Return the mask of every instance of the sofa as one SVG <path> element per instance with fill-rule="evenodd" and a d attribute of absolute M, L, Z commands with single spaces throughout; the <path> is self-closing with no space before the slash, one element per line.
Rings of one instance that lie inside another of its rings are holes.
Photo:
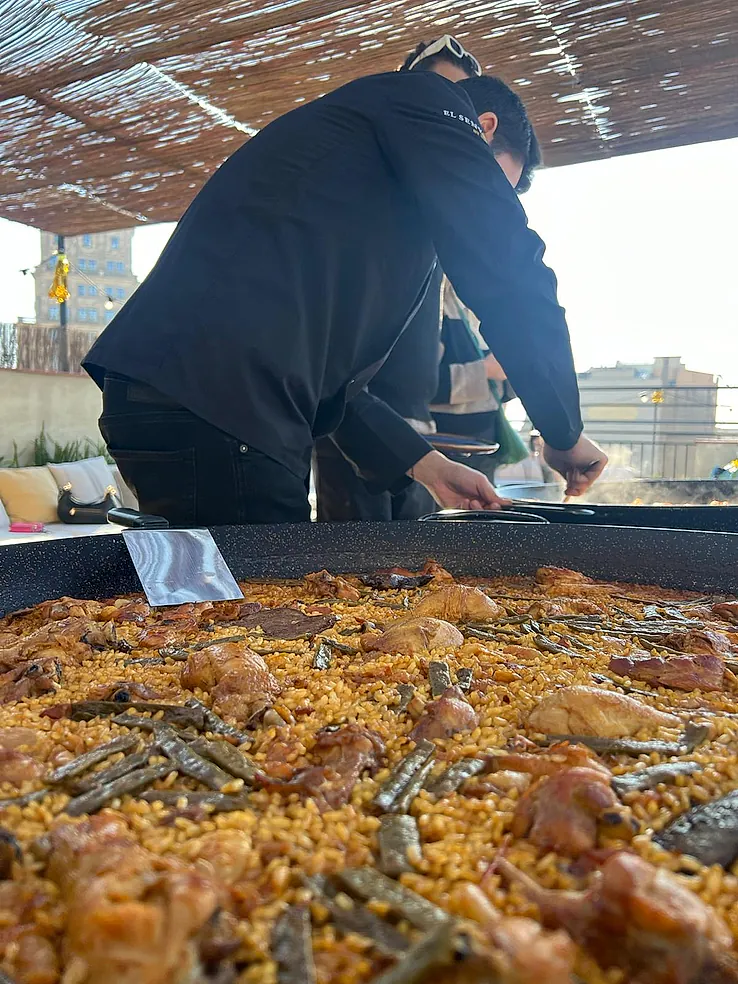
<path fill-rule="evenodd" d="M 63 523 L 59 521 L 56 506 L 60 490 L 70 484 L 74 498 L 85 503 L 103 500 L 109 486 L 115 487 L 122 505 L 137 508 L 136 498 L 122 480 L 117 468 L 100 456 L 73 462 L 52 463 L 43 466 L 23 468 L 0 468 L 0 546 L 38 540 L 50 540 L 93 535 L 107 535 L 120 533 L 120 528 L 106 522 L 92 525 Z M 43 532 L 11 532 L 9 527 L 13 521 L 44 523 Z"/>

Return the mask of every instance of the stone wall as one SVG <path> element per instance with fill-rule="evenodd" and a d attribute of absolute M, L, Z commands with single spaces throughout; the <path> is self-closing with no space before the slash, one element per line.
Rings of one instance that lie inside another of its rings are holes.
<path fill-rule="evenodd" d="M 101 394 L 95 384 L 86 376 L 44 372 L 29 372 L 14 370 L 0 370 L 0 457 L 12 457 L 14 440 L 22 453 L 39 433 L 43 424 L 50 438 L 62 444 L 72 440 L 88 438 L 95 442 L 100 440 L 97 422 L 101 408 Z"/>

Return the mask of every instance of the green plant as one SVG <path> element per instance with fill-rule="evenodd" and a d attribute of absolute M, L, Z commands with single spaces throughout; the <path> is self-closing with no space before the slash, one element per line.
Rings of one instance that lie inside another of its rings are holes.
<path fill-rule="evenodd" d="M 96 456 L 103 456 L 109 464 L 114 463 L 103 441 L 89 438 L 79 438 L 61 444 L 49 436 L 43 424 L 41 430 L 26 451 L 21 454 L 15 441 L 13 443 L 14 453 L 12 459 L 0 458 L 0 467 L 20 467 L 24 465 L 41 466 L 51 463 L 57 463 L 77 461 Z"/>
<path fill-rule="evenodd" d="M 19 454 L 18 446 L 16 441 L 13 441 L 13 454 L 12 458 L 7 458 L 0 455 L 0 467 L 11 467 L 15 468 L 20 467 Z"/>

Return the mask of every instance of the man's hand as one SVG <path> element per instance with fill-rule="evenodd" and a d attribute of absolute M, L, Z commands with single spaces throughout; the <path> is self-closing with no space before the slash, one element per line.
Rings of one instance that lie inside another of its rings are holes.
<path fill-rule="evenodd" d="M 484 359 L 485 368 L 487 379 L 500 382 L 504 382 L 507 378 L 504 370 L 493 354 L 489 353 Z"/>
<path fill-rule="evenodd" d="M 563 452 L 544 444 L 543 456 L 548 465 L 563 476 L 568 484 L 564 494 L 574 496 L 582 495 L 600 475 L 608 462 L 607 456 L 599 446 L 582 435 L 572 449 Z"/>
<path fill-rule="evenodd" d="M 504 505 L 511 505 L 510 500 L 500 498 L 487 478 L 479 472 L 469 467 L 452 461 L 436 450 L 424 456 L 406 473 L 425 487 L 431 494 L 438 504 L 444 508 L 452 508 L 474 510 L 498 510 Z"/>

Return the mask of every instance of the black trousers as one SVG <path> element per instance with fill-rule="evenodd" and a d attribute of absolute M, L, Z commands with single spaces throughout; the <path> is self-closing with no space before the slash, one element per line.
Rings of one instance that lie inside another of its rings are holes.
<path fill-rule="evenodd" d="M 421 516 L 437 511 L 438 507 L 429 492 L 415 481 L 395 497 L 386 492 L 372 495 L 334 443 L 329 438 L 320 438 L 316 443 L 313 461 L 315 476 L 318 522 L 416 520 Z"/>
<path fill-rule="evenodd" d="M 163 516 L 174 526 L 184 527 L 258 523 L 304 522 L 310 521 L 308 494 L 309 475 L 297 476 L 273 459 L 213 426 L 149 387 L 111 374 L 104 381 L 103 411 L 99 421 L 101 433 L 127 484 L 137 495 L 141 512 Z"/>

